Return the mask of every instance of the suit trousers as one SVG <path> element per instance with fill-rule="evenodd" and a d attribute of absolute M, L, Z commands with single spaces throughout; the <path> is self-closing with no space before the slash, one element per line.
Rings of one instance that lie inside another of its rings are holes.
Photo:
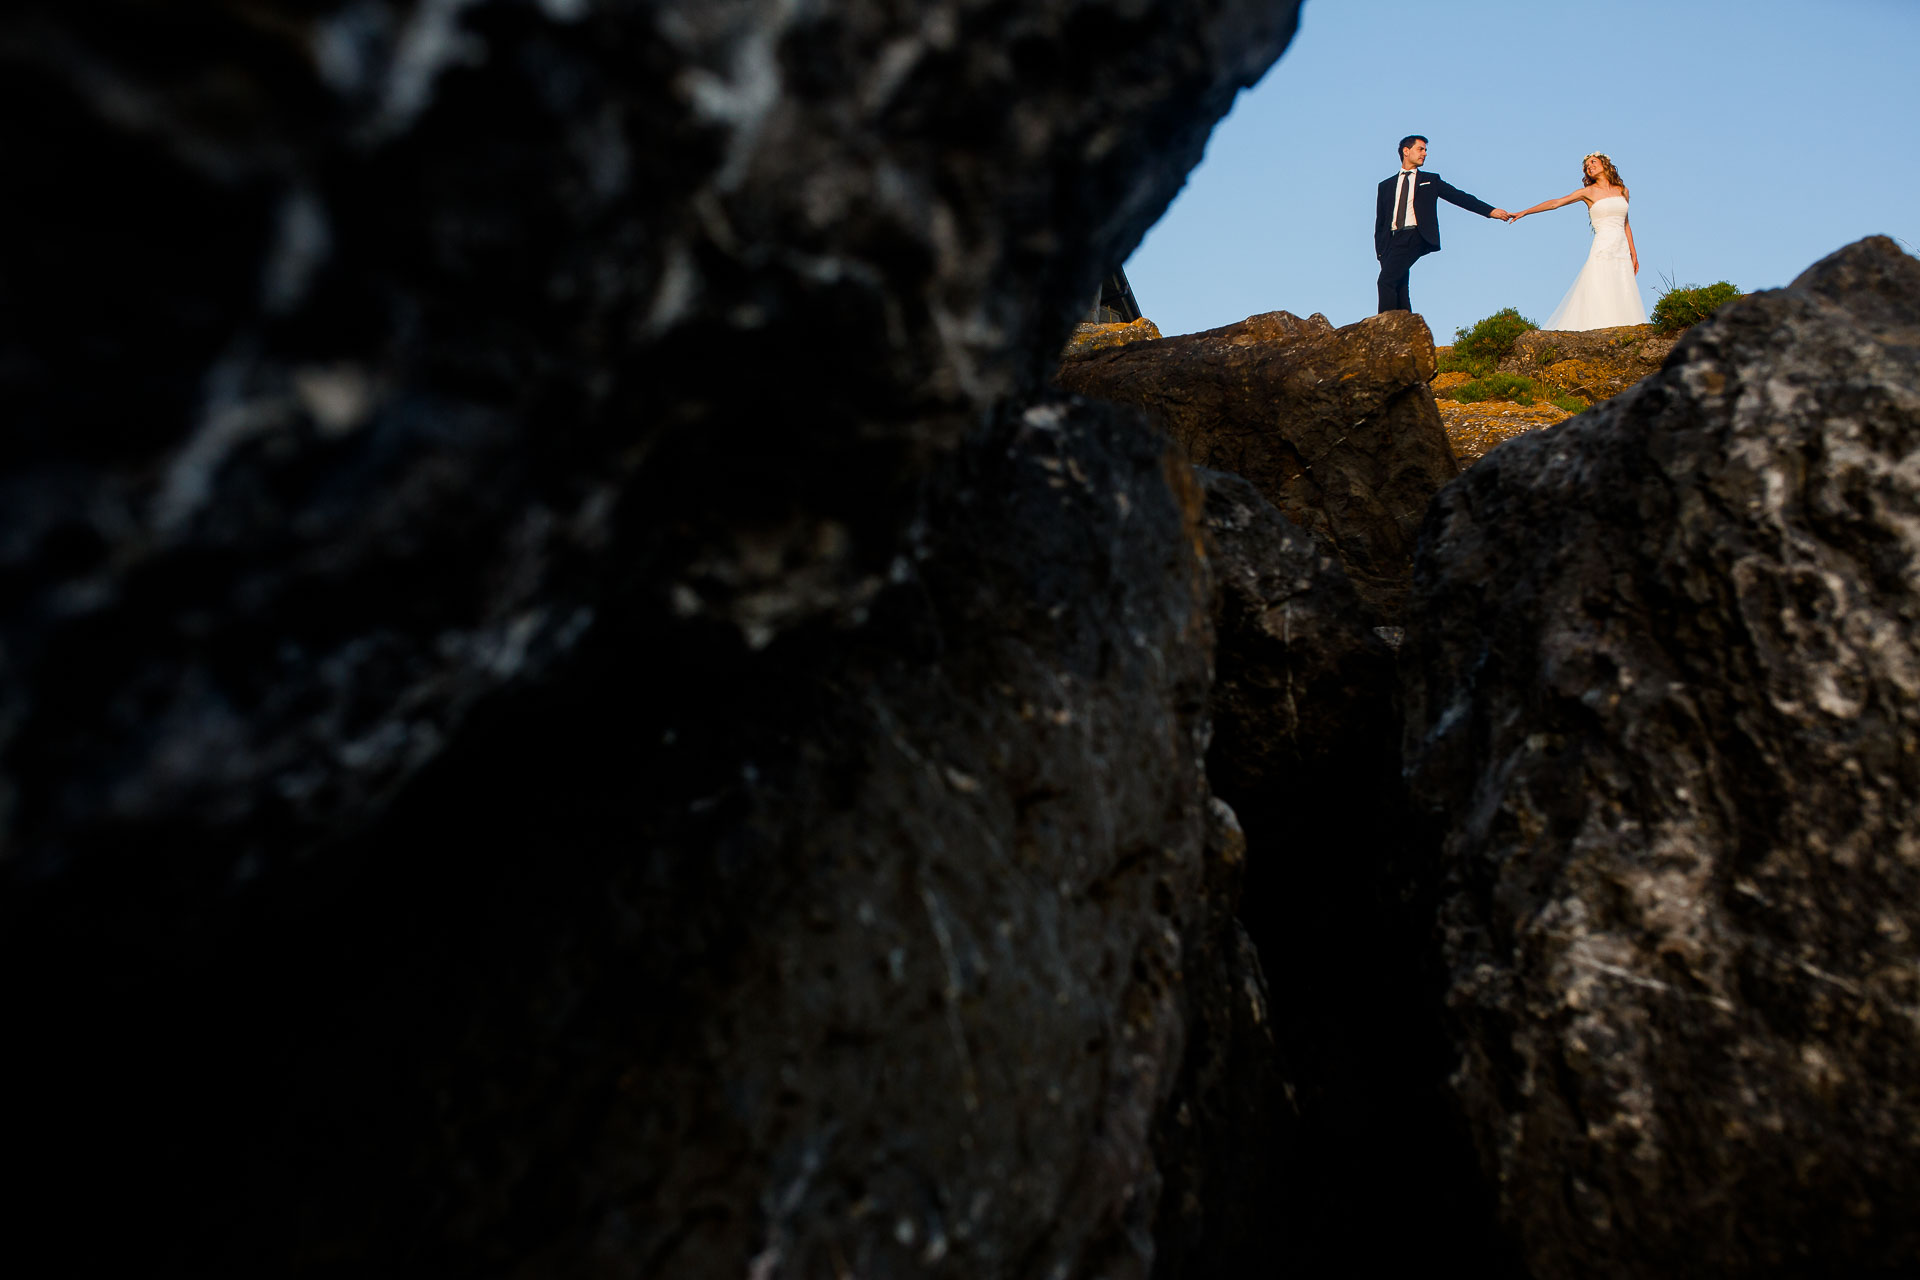
<path fill-rule="evenodd" d="M 1378 279 L 1378 309 L 1380 313 L 1396 310 L 1411 310 L 1409 291 L 1409 273 L 1414 263 L 1432 249 L 1417 228 L 1410 227 L 1391 234 L 1387 249 L 1380 257 L 1380 271 Z"/>

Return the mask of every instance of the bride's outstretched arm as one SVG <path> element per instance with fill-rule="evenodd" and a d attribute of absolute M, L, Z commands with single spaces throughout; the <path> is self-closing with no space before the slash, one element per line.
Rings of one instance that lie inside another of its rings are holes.
<path fill-rule="evenodd" d="M 1530 214 L 1556 209 L 1584 198 L 1584 188 L 1559 199 L 1544 201 L 1529 208 L 1520 211 L 1513 215 L 1515 220 Z"/>

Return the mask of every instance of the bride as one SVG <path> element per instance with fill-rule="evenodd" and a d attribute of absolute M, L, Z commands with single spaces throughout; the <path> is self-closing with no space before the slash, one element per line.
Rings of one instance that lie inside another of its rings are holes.
<path fill-rule="evenodd" d="M 1585 200 L 1594 237 L 1587 261 L 1568 293 L 1542 327 L 1547 330 L 1584 330 L 1642 324 L 1647 322 L 1635 278 L 1640 267 L 1628 215 L 1628 191 L 1611 159 L 1600 152 L 1583 157 L 1584 186 L 1563 198 L 1545 201 L 1513 215 L 1513 220 Z"/>

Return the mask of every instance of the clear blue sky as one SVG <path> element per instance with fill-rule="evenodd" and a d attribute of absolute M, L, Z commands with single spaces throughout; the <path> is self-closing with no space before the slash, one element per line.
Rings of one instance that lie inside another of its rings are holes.
<path fill-rule="evenodd" d="M 1823 255 L 1870 233 L 1892 234 L 1920 253 L 1920 0 L 1530 0 L 1307 0 L 1298 36 L 1283 58 L 1217 128 L 1188 185 L 1125 266 L 1145 314 L 1167 334 L 1199 331 L 1271 310 L 1324 314 L 1341 325 L 1376 311 L 1371 235 L 1376 184 L 1398 168 L 1393 145 L 1408 132 L 1430 136 L 1429 171 L 1499 207 L 1517 210 L 1578 187 L 1581 156 L 1596 149 L 1612 155 L 1630 189 L 1643 301 L 1651 307 L 1665 274 L 1696 285 L 1727 279 L 1744 290 L 1781 286 Z M 1440 340 L 1505 305 L 1543 321 L 1573 281 L 1591 240 L 1581 204 L 1506 225 L 1442 203 L 1443 252 L 1423 258 L 1412 274 L 1412 300 Z"/>

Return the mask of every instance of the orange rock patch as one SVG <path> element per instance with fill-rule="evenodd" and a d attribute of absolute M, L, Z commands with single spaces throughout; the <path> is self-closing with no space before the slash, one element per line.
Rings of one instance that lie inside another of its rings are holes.
<path fill-rule="evenodd" d="M 1456 457 L 1463 466 L 1470 464 L 1504 442 L 1565 420 L 1574 415 L 1550 403 L 1542 401 L 1529 406 L 1494 400 L 1466 405 L 1443 397 L 1437 402 L 1445 432 Z M 1454 377 L 1466 380 L 1465 375 L 1442 375 L 1433 384 L 1439 391 L 1441 378 Z"/>
<path fill-rule="evenodd" d="M 1143 341 L 1157 340 L 1164 336 L 1149 319 L 1144 317 L 1130 323 L 1099 324 L 1085 323 L 1076 326 L 1062 355 L 1062 359 L 1073 359 L 1099 351 Z"/>

